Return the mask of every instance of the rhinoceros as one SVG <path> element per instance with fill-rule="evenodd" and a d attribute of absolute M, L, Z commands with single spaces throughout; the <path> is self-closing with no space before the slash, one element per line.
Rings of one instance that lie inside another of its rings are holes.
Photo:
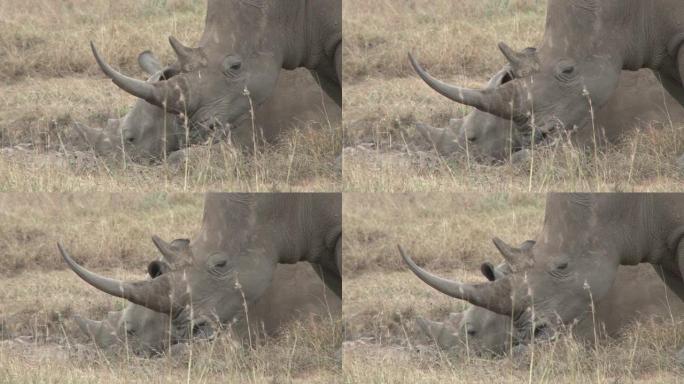
<path fill-rule="evenodd" d="M 684 282 L 682 278 L 684 245 L 684 194 L 549 194 L 547 199 L 544 223 L 534 247 L 523 249 L 510 246 L 498 238 L 494 238 L 494 244 L 511 268 L 511 273 L 504 278 L 483 284 L 468 284 L 441 278 L 422 269 L 399 247 L 402 257 L 412 271 L 427 284 L 448 295 L 487 309 L 499 314 L 512 316 L 514 328 L 524 342 L 551 337 L 559 327 L 583 318 L 590 313 L 591 303 L 602 300 L 613 285 L 620 265 L 652 264 L 663 281 L 680 299 L 684 299 Z M 621 298 L 625 292 L 619 292 Z"/>
<path fill-rule="evenodd" d="M 578 341 L 589 344 L 595 343 L 595 337 L 601 338 L 617 336 L 635 322 L 656 318 L 669 320 L 671 316 L 680 317 L 684 312 L 684 303 L 678 300 L 667 300 L 676 296 L 659 280 L 653 268 L 643 265 L 635 267 L 622 267 L 618 269 L 615 282 L 604 298 L 596 302 L 594 316 L 588 316 L 572 327 L 573 334 Z M 441 348 L 461 350 L 467 348 L 471 353 L 478 354 L 503 355 L 516 348 L 520 340 L 512 325 L 510 316 L 498 314 L 481 307 L 471 306 L 461 312 L 453 313 L 443 322 L 430 321 L 419 316 L 416 321 L 421 330 Z M 504 262 L 495 267 L 489 263 L 482 263 L 481 270 L 484 276 L 490 281 L 502 279 L 511 272 L 510 266 Z M 535 243 L 529 241 L 518 247 L 523 249 Z"/>
<path fill-rule="evenodd" d="M 642 127 L 650 123 L 680 126 L 684 121 L 684 108 L 666 92 L 650 71 L 642 70 L 636 72 L 622 71 L 618 87 L 603 107 L 596 110 L 593 125 L 579 128 L 571 137 L 574 145 L 581 148 L 617 142 L 633 129 Z M 459 151 L 467 150 L 472 157 L 480 161 L 497 163 L 522 155 L 518 151 L 526 149 L 530 141 L 520 135 L 521 127 L 511 121 L 475 109 L 462 119 L 451 119 L 447 128 L 437 128 L 421 123 L 416 124 L 416 128 L 427 141 L 431 143 L 440 154 L 447 156 Z M 492 77 L 487 85 L 487 89 L 492 90 L 512 80 L 513 75 L 508 65 Z"/>
<path fill-rule="evenodd" d="M 287 323 L 297 320 L 305 320 L 314 316 L 321 318 L 339 318 L 341 311 L 341 300 L 329 290 L 311 268 L 303 264 L 285 265 L 277 266 L 273 276 L 273 281 L 261 298 L 247 307 L 248 328 L 242 322 L 231 328 L 239 339 L 248 338 L 247 332 L 270 335 L 274 335 Z M 109 349 L 119 346 L 125 346 L 136 354 L 149 356 L 163 352 L 170 346 L 187 341 L 172 332 L 169 316 L 130 302 L 123 310 L 108 313 L 107 317 L 101 322 L 75 316 L 74 319 L 84 333 L 90 337 L 101 349 Z M 186 246 L 187 242 L 178 238 L 169 245 L 173 248 Z"/>
<path fill-rule="evenodd" d="M 205 142 L 212 133 L 201 129 L 186 131 L 186 124 L 181 118 L 139 98 L 126 115 L 119 119 L 109 119 L 105 129 L 94 129 L 81 124 L 74 126 L 99 155 L 118 155 L 124 153 L 132 160 L 145 163 L 161 160 L 167 155 L 186 147 L 186 135 L 190 145 Z M 341 110 L 329 97 L 322 92 L 309 73 L 301 70 L 283 72 L 271 97 L 261 105 L 256 107 L 254 113 L 254 127 L 251 119 L 243 119 L 231 132 L 231 141 L 239 147 L 252 149 L 255 136 L 258 141 L 275 142 L 281 134 L 294 125 L 303 123 L 330 124 L 334 126 L 341 124 Z M 163 68 L 158 59 L 148 50 L 138 56 L 139 65 L 150 75 L 148 82 L 153 83 L 162 79 L 164 75 Z"/>
<path fill-rule="evenodd" d="M 684 89 L 682 83 L 684 68 L 684 26 L 681 21 L 684 17 L 684 3 L 677 0 L 581 0 L 577 1 L 548 0 L 546 26 L 540 51 L 515 51 L 504 43 L 499 44 L 500 49 L 509 62 L 517 79 L 494 89 L 469 89 L 447 84 L 429 75 L 412 56 L 409 60 L 421 78 L 436 91 L 453 100 L 515 122 L 531 131 L 551 132 L 560 127 L 570 128 L 587 126 L 593 110 L 601 108 L 609 99 L 617 87 L 621 70 L 635 70 L 646 68 L 653 70 L 666 89 L 680 104 L 684 104 Z"/>
<path fill-rule="evenodd" d="M 281 69 L 290 70 L 304 67 L 312 72 L 322 89 L 341 107 L 341 0 L 288 0 L 209 0 L 204 32 L 196 48 L 187 47 L 173 37 L 169 39 L 179 61 L 164 71 L 164 80 L 149 83 L 128 77 L 116 71 L 104 61 L 92 42 L 91 47 L 96 60 L 103 71 L 118 87 L 135 96 L 175 114 L 182 114 L 197 126 L 229 126 L 248 112 L 253 105 L 258 105 L 265 101 L 273 91 Z"/>
<path fill-rule="evenodd" d="M 342 294 L 341 269 L 341 194 L 229 194 L 213 193 L 206 195 L 201 229 L 194 239 L 180 249 L 154 235 L 153 241 L 164 258 L 160 261 L 154 261 L 148 265 L 149 276 L 157 276 L 149 281 L 121 281 L 101 276 L 89 271 L 76 263 L 60 243 L 58 247 L 63 259 L 78 276 L 101 291 L 172 317 L 172 333 L 181 339 L 189 339 L 193 334 L 212 335 L 216 323 L 227 323 L 240 318 L 245 303 L 250 304 L 259 299 L 270 285 L 277 263 L 294 264 L 300 262 L 310 262 L 323 281 L 339 298 Z"/>

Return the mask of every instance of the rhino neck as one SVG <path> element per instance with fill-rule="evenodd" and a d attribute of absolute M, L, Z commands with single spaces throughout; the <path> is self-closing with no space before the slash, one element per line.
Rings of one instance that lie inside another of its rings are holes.
<path fill-rule="evenodd" d="M 284 41 L 282 46 L 287 48 L 283 55 L 283 68 L 290 70 L 302 67 L 312 70 L 318 69 L 324 61 L 332 61 L 335 51 L 342 37 L 341 30 L 341 1 L 335 0 L 290 0 L 279 3 L 283 13 L 289 12 L 288 17 L 280 19 L 280 27 L 287 31 L 295 32 L 283 35 Z"/>
<path fill-rule="evenodd" d="M 267 257 L 278 263 L 291 264 L 304 261 L 318 263 L 324 253 L 335 247 L 339 228 L 339 216 L 336 212 L 341 211 L 341 201 L 339 201 L 339 210 L 335 210 L 338 202 L 330 199 L 331 195 L 295 194 L 282 193 L 276 194 L 222 194 L 208 194 L 205 200 L 204 216 L 201 231 L 193 243 L 200 244 L 205 248 L 220 249 L 231 254 L 240 254 L 247 250 L 260 250 L 260 257 Z"/>
<path fill-rule="evenodd" d="M 543 235 L 544 240 L 558 244 L 560 248 L 579 255 L 589 253 L 608 258 L 617 265 L 636 265 L 640 263 L 659 264 L 672 255 L 673 234 L 670 228 L 680 228 L 684 234 L 684 228 L 670 212 L 676 212 L 678 208 L 672 207 L 678 203 L 665 197 L 645 194 L 551 194 L 547 201 Z"/>
<path fill-rule="evenodd" d="M 650 68 L 656 70 L 662 66 L 667 54 L 668 40 L 672 30 L 668 22 L 669 16 L 656 14 L 659 12 L 653 2 L 637 0 L 622 0 L 612 6 L 611 12 L 615 15 L 611 23 L 618 26 L 612 30 L 620 34 L 612 39 L 616 48 L 619 47 L 622 55 L 623 69 L 635 71 L 644 68 Z"/>

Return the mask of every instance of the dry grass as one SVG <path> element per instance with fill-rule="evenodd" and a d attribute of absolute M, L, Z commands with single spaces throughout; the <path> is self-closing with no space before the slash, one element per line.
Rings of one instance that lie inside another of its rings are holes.
<path fill-rule="evenodd" d="M 38 195 L 0 194 L 1 230 L 0 249 L 0 381 L 16 383 L 50 382 L 55 383 L 108 383 L 225 382 L 258 383 L 301 382 L 334 383 L 340 375 L 338 355 L 342 334 L 339 322 L 319 324 L 304 322 L 291 324 L 276 338 L 265 339 L 256 349 L 237 347 L 225 336 L 211 343 L 193 345 L 191 352 L 146 359 L 124 353 L 118 354 L 100 351 L 85 338 L 70 317 L 76 313 L 93 318 L 103 318 L 108 311 L 121 309 L 126 303 L 94 290 L 66 269 L 56 249 L 56 241 L 62 240 L 77 259 L 90 268 L 120 278 L 139 278 L 144 275 L 146 263 L 158 255 L 149 237 L 155 233 L 167 239 L 192 236 L 199 230 L 203 197 L 199 195 L 151 194 L 50 194 Z"/>
<path fill-rule="evenodd" d="M 39 0 L 11 0 L 0 3 L 0 148 L 0 190 L 19 191 L 37 190 L 42 191 L 136 191 L 140 190 L 191 191 L 220 190 L 241 191 L 327 191 L 341 189 L 341 177 L 336 160 L 341 152 L 341 126 L 334 126 L 321 130 L 304 125 L 286 135 L 280 144 L 267 148 L 255 157 L 224 145 L 214 150 L 204 147 L 194 148 L 190 163 L 180 171 L 171 166 L 139 167 L 119 161 L 97 159 L 90 153 L 74 152 L 73 145 L 81 142 L 71 127 L 76 122 L 102 127 L 107 119 L 122 117 L 135 100 L 104 79 L 89 50 L 88 41 L 93 40 L 111 64 L 126 73 L 142 78 L 146 77 L 137 65 L 137 54 L 149 48 L 166 64 L 175 60 L 166 37 L 172 35 L 189 44 L 197 41 L 204 27 L 205 2 L 196 0 L 55 1 Z M 25 151 L 12 150 L 17 145 L 25 146 Z"/>
<path fill-rule="evenodd" d="M 413 320 L 418 315 L 441 320 L 450 312 L 462 310 L 466 304 L 441 294 L 425 285 L 403 266 L 395 244 L 400 243 L 411 252 L 417 263 L 439 274 L 469 281 L 482 281 L 476 270 L 482 261 L 498 262 L 502 260 L 489 240 L 496 235 L 512 243 L 522 242 L 538 232 L 542 224 L 544 195 L 530 194 L 463 194 L 430 193 L 424 194 L 371 196 L 362 194 L 345 194 L 344 290 L 343 317 L 346 333 L 343 366 L 346 383 L 493 383 L 576 383 L 581 382 L 604 383 L 677 383 L 682 372 L 674 363 L 674 356 L 681 346 L 682 323 L 677 320 L 677 327 L 648 322 L 636 324 L 621 337 L 602 344 L 597 349 L 589 349 L 572 339 L 563 337 L 554 343 L 535 346 L 533 360 L 531 352 L 514 358 L 483 358 L 440 351 L 421 336 Z"/>
<path fill-rule="evenodd" d="M 468 86 L 482 86 L 505 62 L 495 44 L 503 40 L 517 49 L 537 44 L 543 34 L 545 1 L 465 0 L 456 2 L 445 0 L 382 1 L 370 2 L 350 0 L 344 2 L 345 59 L 344 118 L 345 140 L 344 186 L 349 191 L 571 191 L 595 191 L 681 191 L 682 177 L 676 166 L 677 157 L 684 152 L 682 126 L 676 126 L 660 131 L 645 131 L 626 138 L 624 143 L 599 152 L 579 150 L 567 145 L 536 151 L 533 164 L 513 166 L 481 166 L 465 156 L 441 158 L 425 144 L 414 128 L 417 120 L 444 127 L 450 117 L 463 117 L 468 111 L 431 90 L 415 75 L 406 58 L 407 52 L 413 52 L 431 73 L 441 79 Z"/>

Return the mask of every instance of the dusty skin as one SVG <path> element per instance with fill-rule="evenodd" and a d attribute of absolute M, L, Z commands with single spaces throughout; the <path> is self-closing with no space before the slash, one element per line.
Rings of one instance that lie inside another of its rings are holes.
<path fill-rule="evenodd" d="M 329 320 L 325 325 L 307 320 L 291 322 L 273 337 L 262 339 L 256 349 L 236 347 L 235 343 L 223 335 L 211 343 L 196 344 L 183 353 L 173 353 L 150 359 L 137 357 L 133 352 L 112 353 L 100 350 L 81 331 L 72 317 L 76 314 L 101 320 L 111 311 L 124 309 L 126 302 L 97 291 L 76 276 L 61 259 L 55 245 L 57 241 L 68 239 L 74 254 L 84 265 L 116 278 L 139 279 L 144 275 L 150 260 L 159 256 L 150 238 L 150 232 L 168 239 L 196 233 L 200 227 L 204 195 L 130 194 L 40 195 L 4 194 L 0 197 L 1 226 L 0 245 L 4 258 L 0 271 L 0 377 L 9 382 L 101 383 L 228 382 L 263 383 L 284 382 L 331 383 L 340 376 L 338 355 L 342 332 L 339 322 Z"/>
<path fill-rule="evenodd" d="M 349 383 L 383 382 L 412 383 L 417 381 L 431 383 L 454 382 L 458 383 L 523 382 L 548 383 L 601 382 L 674 383 L 682 370 L 675 365 L 674 356 L 682 345 L 681 333 L 684 327 L 678 317 L 645 318 L 626 327 L 617 337 L 600 343 L 596 349 L 587 349 L 574 339 L 562 338 L 553 343 L 537 346 L 532 353 L 496 359 L 445 351 L 423 337 L 415 322 L 415 318 L 445 319 L 449 313 L 463 310 L 468 305 L 431 289 L 408 271 L 397 251 L 398 242 L 413 252 L 416 262 L 426 269 L 444 276 L 471 282 L 486 282 L 478 270 L 483 260 L 495 263 L 502 261 L 490 238 L 497 236 L 519 243 L 539 233 L 544 215 L 544 196 L 534 194 L 488 195 L 431 193 L 382 197 L 351 194 L 346 197 L 344 218 L 346 227 L 344 246 L 345 261 L 344 268 L 345 294 L 343 317 L 346 330 L 344 372 Z"/>
<path fill-rule="evenodd" d="M 449 83 L 481 88 L 507 62 L 496 45 L 501 40 L 518 49 L 540 44 L 543 35 L 546 2 L 529 0 L 503 1 L 490 0 L 385 2 L 369 3 L 357 0 L 344 1 L 345 59 L 344 126 L 344 185 L 348 191 L 602 191 L 682 191 L 682 176 L 677 167 L 678 159 L 684 151 L 681 125 L 656 123 L 629 135 L 608 149 L 578 150 L 569 140 L 559 140 L 548 146 L 535 148 L 532 161 L 500 166 L 482 165 L 466 154 L 447 157 L 439 156 L 415 129 L 415 123 L 421 122 L 440 127 L 447 126 L 450 119 L 466 116 L 469 110 L 435 92 L 416 76 L 408 61 L 407 53 L 412 52 L 432 75 Z"/>
<path fill-rule="evenodd" d="M 189 44 L 198 41 L 204 27 L 206 2 L 190 0 L 126 0 L 118 2 L 73 0 L 62 2 L 42 0 L 11 0 L 0 3 L 0 36 L 7 37 L 0 40 L 0 191 L 194 191 L 217 190 L 244 191 L 332 191 L 341 189 L 339 156 L 341 152 L 341 125 L 324 121 L 299 121 L 278 141 L 252 155 L 222 142 L 211 145 L 194 145 L 188 152 L 187 161 L 151 166 L 141 166 L 130 161 L 101 159 L 93 154 L 73 128 L 77 122 L 93 127 L 104 127 L 108 119 L 124 117 L 136 99 L 115 86 L 104 75 L 93 58 L 88 42 L 95 41 L 100 53 L 115 68 L 142 81 L 149 76 L 138 67 L 137 57 L 143 50 L 152 50 L 163 63 L 173 63 L 176 59 L 167 37 L 172 35 Z M 296 97 L 284 97 L 287 102 L 297 102 Z M 321 105 L 313 106 L 319 113 Z"/>

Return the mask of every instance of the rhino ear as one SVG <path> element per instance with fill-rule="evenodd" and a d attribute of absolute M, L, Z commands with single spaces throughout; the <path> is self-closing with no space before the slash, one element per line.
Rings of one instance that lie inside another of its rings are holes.
<path fill-rule="evenodd" d="M 153 75 L 163 70 L 163 68 L 160 62 L 157 58 L 151 51 L 147 50 L 139 54 L 138 59 L 139 66 L 149 75 Z"/>
<path fill-rule="evenodd" d="M 188 249 L 190 244 L 190 240 L 188 239 L 175 239 L 171 242 L 170 246 L 179 252 L 184 252 Z"/>
<path fill-rule="evenodd" d="M 416 317 L 416 323 L 421 331 L 427 336 L 432 339 L 437 340 L 441 333 L 444 328 L 444 324 L 439 322 L 435 322 L 430 320 L 428 320 L 422 317 Z"/>
<path fill-rule="evenodd" d="M 496 279 L 495 267 L 490 263 L 486 262 L 481 264 L 480 269 L 481 273 L 490 281 L 495 281 Z"/>
<path fill-rule="evenodd" d="M 170 265 L 164 261 L 152 261 L 148 266 L 148 273 L 150 277 L 155 278 L 169 272 L 171 269 Z"/>
<path fill-rule="evenodd" d="M 498 72 L 491 78 L 487 84 L 487 89 L 494 89 L 507 83 L 513 80 L 513 76 L 512 69 L 510 65 L 506 65 L 505 67 Z"/>
<path fill-rule="evenodd" d="M 528 240 L 526 241 L 520 245 L 520 249 L 525 252 L 529 251 L 533 248 L 536 243 L 536 241 L 532 240 Z"/>
<path fill-rule="evenodd" d="M 449 128 L 458 135 L 461 131 L 463 126 L 464 120 L 463 118 L 453 118 L 449 120 Z"/>
<path fill-rule="evenodd" d="M 84 318 L 78 315 L 74 315 L 73 319 L 77 324 L 82 332 L 89 337 L 94 338 L 96 334 L 102 325 L 102 321 L 97 321 Z"/>
<path fill-rule="evenodd" d="M 461 322 L 465 315 L 465 311 L 461 311 L 463 312 L 453 312 L 449 314 L 448 321 L 452 326 L 457 327 L 459 326 Z"/>

